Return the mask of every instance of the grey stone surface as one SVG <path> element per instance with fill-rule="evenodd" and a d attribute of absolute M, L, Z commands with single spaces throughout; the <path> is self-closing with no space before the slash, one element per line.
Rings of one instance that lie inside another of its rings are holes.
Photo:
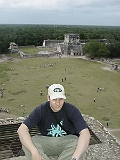
<path fill-rule="evenodd" d="M 89 117 L 88 115 L 83 115 L 83 116 L 86 121 L 88 125 L 101 141 L 103 143 L 93 145 L 89 145 L 88 149 L 86 151 L 80 159 L 81 160 L 120 160 L 120 142 L 112 135 L 111 135 L 107 129 L 108 128 L 104 128 L 102 124 L 97 120 L 96 121 L 93 117 Z M 7 124 L 12 123 L 16 123 L 24 120 L 24 118 L 20 117 L 21 118 L 13 119 L 4 119 L 0 120 L 0 124 L 5 123 Z M 5 160 L 25 160 L 27 159 L 23 156 L 19 156 L 21 157 L 15 157 L 7 159 Z M 51 158 L 51 160 L 55 160 L 58 158 Z"/>

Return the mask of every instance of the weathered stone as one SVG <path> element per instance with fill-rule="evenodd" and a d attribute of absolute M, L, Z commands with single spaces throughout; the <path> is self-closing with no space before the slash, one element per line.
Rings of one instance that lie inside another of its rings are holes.
<path fill-rule="evenodd" d="M 102 124 L 97 120 L 96 120 L 92 117 L 87 116 L 89 115 L 83 115 L 84 118 L 88 125 L 100 140 L 103 143 L 92 145 L 90 145 L 86 151 L 80 159 L 81 160 L 120 160 L 120 142 L 111 134 L 109 132 L 106 127 L 105 129 Z M 5 119 L 0 119 L 0 125 L 5 124 L 12 124 L 19 123 L 24 121 L 25 117 L 18 117 L 20 118 L 13 119 L 9 118 Z M 26 160 L 25 156 L 18 156 L 20 157 L 15 157 L 7 159 L 5 160 Z M 57 160 L 57 157 L 51 157 L 51 160 Z"/>

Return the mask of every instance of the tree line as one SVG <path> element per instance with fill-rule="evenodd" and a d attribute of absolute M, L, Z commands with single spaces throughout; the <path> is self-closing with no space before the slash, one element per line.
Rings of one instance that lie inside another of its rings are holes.
<path fill-rule="evenodd" d="M 89 53 L 92 58 L 92 56 L 94 57 L 105 56 L 113 58 L 116 57 L 120 57 L 120 27 L 99 26 L 94 26 L 64 25 L 15 25 L 10 25 L 4 24 L 6 25 L 0 25 L 0 54 L 4 54 L 8 53 L 8 49 L 10 44 L 10 42 L 14 42 L 19 46 L 24 46 L 33 45 L 38 46 L 42 45 L 44 40 L 48 39 L 55 40 L 63 40 L 64 38 L 64 34 L 79 34 L 81 40 L 88 40 L 90 41 L 86 46 L 83 51 Z M 99 42 L 95 41 L 92 41 L 96 39 L 107 39 L 107 43 L 99 44 L 95 44 Z M 94 56 L 92 51 L 91 53 L 90 47 L 94 51 L 95 48 L 95 54 Z M 101 46 L 98 45 L 103 45 Z"/>
<path fill-rule="evenodd" d="M 120 42 L 114 42 L 108 43 L 110 42 L 102 43 L 97 42 L 99 41 L 92 40 L 84 46 L 83 49 L 84 54 L 85 54 L 89 57 L 94 59 L 95 58 L 103 58 L 101 57 L 108 58 L 120 58 Z"/>

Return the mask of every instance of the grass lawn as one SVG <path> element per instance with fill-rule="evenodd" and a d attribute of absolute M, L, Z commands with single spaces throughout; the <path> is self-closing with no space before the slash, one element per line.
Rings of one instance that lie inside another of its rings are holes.
<path fill-rule="evenodd" d="M 50 51 L 48 50 L 54 51 L 56 49 L 52 48 L 53 49 L 47 48 L 39 48 L 31 46 L 32 47 L 19 47 L 19 50 L 25 53 L 26 54 L 36 54 L 41 51 Z"/>
<path fill-rule="evenodd" d="M 106 123 L 109 122 L 109 128 L 120 128 L 120 71 L 113 71 L 103 70 L 102 67 L 110 67 L 106 64 L 102 64 L 94 61 L 83 60 L 79 58 L 30 58 L 19 60 L 20 61 L 8 62 L 8 61 L 0 63 L 0 89 L 4 91 L 4 95 L 3 98 L 0 98 L 0 108 L 9 108 L 11 113 L 18 116 L 23 116 L 23 112 L 25 109 L 26 113 L 24 116 L 26 116 L 37 106 L 47 100 L 46 97 L 47 91 L 46 86 L 47 84 L 60 83 L 65 87 L 67 97 L 66 101 L 71 103 L 75 105 L 80 110 L 82 114 L 86 114 L 98 120 L 106 127 Z M 97 92 L 97 87 L 103 87 L 104 91 Z M 44 95 L 40 96 L 40 91 L 42 91 Z M 96 98 L 96 102 L 93 101 L 94 97 Z M 66 78 L 66 82 L 64 79 Z M 60 80 L 64 80 L 63 82 Z"/>

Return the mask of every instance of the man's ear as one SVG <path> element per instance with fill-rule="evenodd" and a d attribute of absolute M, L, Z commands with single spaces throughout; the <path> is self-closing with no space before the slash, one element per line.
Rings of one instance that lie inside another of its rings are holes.
<path fill-rule="evenodd" d="M 51 96 L 47 95 L 47 100 L 50 101 L 50 97 Z"/>

